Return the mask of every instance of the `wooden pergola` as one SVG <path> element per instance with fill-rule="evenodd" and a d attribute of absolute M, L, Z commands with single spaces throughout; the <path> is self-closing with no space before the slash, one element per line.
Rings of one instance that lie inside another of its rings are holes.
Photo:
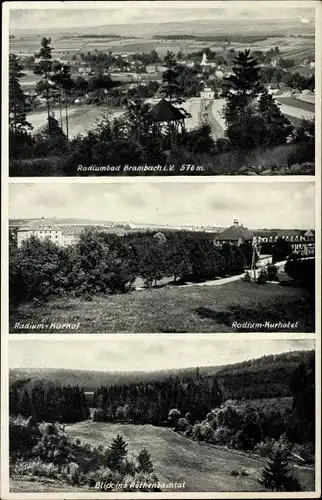
<path fill-rule="evenodd" d="M 151 131 L 154 136 L 164 134 L 168 136 L 169 142 L 169 146 L 176 143 L 177 134 L 185 130 L 185 119 L 187 116 L 184 110 L 180 110 L 168 101 L 163 98 L 147 113 L 144 119 L 145 124 L 148 131 Z"/>

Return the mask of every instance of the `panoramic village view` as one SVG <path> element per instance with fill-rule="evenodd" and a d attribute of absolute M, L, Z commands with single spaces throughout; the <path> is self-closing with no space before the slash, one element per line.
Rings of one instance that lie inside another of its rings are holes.
<path fill-rule="evenodd" d="M 113 182 L 104 183 L 64 183 L 10 184 L 9 258 L 10 333 L 132 333 L 239 332 L 244 331 L 315 332 L 315 261 L 314 184 L 310 182 L 301 183 L 197 182 Z"/>
<path fill-rule="evenodd" d="M 10 11 L 9 60 L 9 140 L 10 176 L 139 175 L 275 175 L 314 174 L 315 98 L 315 22 L 314 9 L 280 5 L 278 11 L 272 6 L 234 4 L 206 7 L 192 3 L 173 2 L 169 3 L 155 2 L 147 8 L 144 2 L 113 2 L 109 7 L 85 9 L 19 9 Z"/>
<path fill-rule="evenodd" d="M 65 341 L 31 339 L 10 341 L 10 491 L 15 492 L 136 492 L 287 492 L 315 491 L 315 353 L 313 340 L 277 340 L 226 338 L 189 336 L 115 336 L 106 340 L 94 340 L 88 348 L 88 340 L 77 336 Z"/>

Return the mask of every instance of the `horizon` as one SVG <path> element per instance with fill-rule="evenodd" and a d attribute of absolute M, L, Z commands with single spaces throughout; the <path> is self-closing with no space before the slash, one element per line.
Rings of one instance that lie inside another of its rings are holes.
<path fill-rule="evenodd" d="M 142 359 L 148 368 L 143 373 L 166 370 L 214 367 L 242 362 L 260 358 L 266 355 L 276 355 L 296 351 L 306 351 L 314 349 L 315 339 L 276 339 L 272 340 L 247 338 L 241 339 L 230 338 L 225 340 L 217 338 L 202 338 L 202 343 L 200 336 L 178 336 L 169 338 L 156 334 L 148 338 L 142 334 L 123 336 L 119 339 L 117 334 L 109 336 L 108 345 L 105 340 L 96 340 L 92 342 L 90 351 L 87 345 L 87 339 L 76 337 L 70 340 L 55 340 L 23 339 L 24 347 L 23 351 L 19 339 L 10 339 L 9 352 L 9 369 L 36 369 L 40 370 L 63 369 L 69 366 L 69 370 L 93 371 L 111 373 L 115 372 L 122 373 L 138 372 L 142 366 Z M 105 365 L 111 365 L 110 371 L 105 369 Z M 39 366 L 39 362 L 46 362 L 45 366 Z"/>
<path fill-rule="evenodd" d="M 46 2 L 46 9 L 40 8 L 31 2 L 25 2 L 21 9 L 21 3 L 14 2 L 9 6 L 10 18 L 10 29 L 17 30 L 30 30 L 33 24 L 37 25 L 36 30 L 48 29 L 89 28 L 101 28 L 99 27 L 142 24 L 146 25 L 153 24 L 179 23 L 209 21 L 258 21 L 263 20 L 262 7 L 267 15 L 266 20 L 299 20 L 304 27 L 314 21 L 314 12 L 315 4 L 310 2 L 304 7 L 300 2 L 292 2 L 292 10 L 289 1 L 282 6 L 278 1 L 278 14 L 276 10 L 276 2 L 238 2 L 200 1 L 196 3 L 191 1 L 183 2 L 176 0 L 169 2 L 155 1 L 148 1 L 100 2 L 99 5 L 89 1 L 84 8 L 80 8 L 69 2 L 63 4 L 56 2 Z M 54 10 L 56 15 L 55 24 L 61 28 L 52 28 Z M 97 19 L 103 19 L 106 15 L 106 22 L 97 23 Z M 180 21 L 173 21 L 173 19 L 180 19 Z"/>
<path fill-rule="evenodd" d="M 94 226 L 96 222 L 118 224 L 135 224 L 137 227 L 134 229 L 144 229 L 146 226 L 149 230 L 152 226 L 161 227 L 177 228 L 180 227 L 179 225 L 163 224 L 159 224 L 151 222 L 145 222 L 143 223 L 135 221 L 108 220 L 104 219 L 86 219 L 74 217 L 78 221 L 83 221 L 94 220 Z M 300 229 L 296 227 L 281 228 L 276 226 L 277 227 L 261 227 L 251 228 L 247 227 L 247 228 L 255 231 L 260 230 L 283 230 L 287 229 L 294 230 L 299 230 L 312 229 L 311 227 L 309 228 Z M 200 228 L 227 228 L 227 226 L 213 225 L 190 225 L 186 224 L 181 226 L 182 228 L 190 227 L 195 228 L 195 227 Z M 10 225 L 10 221 L 29 220 L 42 220 L 43 217 L 38 217 L 36 218 L 15 218 L 9 219 L 9 227 Z M 50 220 L 55 221 L 55 219 L 60 220 L 66 220 L 71 219 L 71 217 L 67 218 L 57 217 L 52 217 L 44 218 Z M 57 224 L 58 226 L 63 223 L 59 222 Z M 73 223 L 69 224 L 73 226 Z M 233 226 L 233 224 L 230 225 Z"/>
<path fill-rule="evenodd" d="M 114 212 L 120 221 L 145 220 L 147 212 L 151 224 L 156 225 L 230 227 L 235 218 L 247 228 L 271 228 L 288 229 L 293 227 L 299 229 L 315 228 L 314 182 L 276 182 L 272 183 L 262 182 L 251 183 L 244 181 L 236 183 L 227 181 L 217 182 L 208 181 L 204 182 L 142 182 L 128 183 L 115 181 L 108 183 L 78 183 L 74 184 L 38 183 L 10 184 L 9 189 L 9 219 L 62 218 L 90 219 L 108 221 Z M 106 218 L 102 218 L 102 212 L 108 212 Z"/>

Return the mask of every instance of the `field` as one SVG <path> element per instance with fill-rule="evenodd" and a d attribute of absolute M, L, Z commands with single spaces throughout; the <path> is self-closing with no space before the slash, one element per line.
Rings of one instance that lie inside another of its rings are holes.
<path fill-rule="evenodd" d="M 259 41 L 247 42 L 243 41 L 242 34 L 240 42 L 232 41 L 227 48 L 225 40 L 226 33 L 231 33 L 231 25 L 227 22 L 226 30 L 222 21 L 219 26 L 211 22 L 208 29 L 202 24 L 198 27 L 198 23 L 188 24 L 184 27 L 184 34 L 193 34 L 197 26 L 198 31 L 195 35 L 201 35 L 200 39 L 162 39 L 163 34 L 175 34 L 179 32 L 173 26 L 159 25 L 153 29 L 153 25 L 142 25 L 143 29 L 135 29 L 135 25 L 126 28 L 128 32 L 123 34 L 124 38 L 106 38 L 78 37 L 76 32 L 71 38 L 71 31 L 67 33 L 68 38 L 64 38 L 63 32 L 51 34 L 53 50 L 53 57 L 64 60 L 69 60 L 73 54 L 83 51 L 92 51 L 96 49 L 102 51 L 112 50 L 113 53 L 132 52 L 141 52 L 148 53 L 155 49 L 163 57 L 168 50 L 176 53 L 181 50 L 185 54 L 200 50 L 207 47 L 216 52 L 223 55 L 230 49 L 241 50 L 249 49 L 266 51 L 279 45 L 283 57 L 291 57 L 296 60 L 314 54 L 314 37 L 291 37 L 280 35 L 287 32 L 284 26 L 279 27 L 275 25 L 268 28 L 273 35 L 276 28 L 279 32 L 278 36 L 270 36 L 267 31 L 259 33 L 264 39 Z M 10 40 L 10 51 L 20 55 L 28 55 L 33 54 L 39 50 L 41 36 L 36 34 L 28 35 L 20 33 L 20 37 Z M 215 42 L 206 40 L 207 35 L 222 34 L 224 39 Z M 95 31 L 95 37 L 99 34 L 104 35 L 104 29 L 97 27 Z M 255 34 L 253 24 L 251 30 L 247 26 L 245 35 Z M 115 33 L 122 34 L 121 28 L 115 26 Z M 113 34 L 113 27 L 109 26 L 109 33 Z M 153 35 L 159 35 L 160 39 L 154 39 Z M 241 29 L 241 23 L 237 28 Z"/>
<path fill-rule="evenodd" d="M 127 424 L 117 424 L 95 423 L 88 421 L 65 426 L 67 433 L 74 438 L 80 439 L 82 443 L 86 442 L 96 446 L 100 444 L 107 447 L 118 432 L 122 434 L 129 446 L 129 452 L 136 454 L 144 447 L 150 452 L 156 475 L 161 482 L 185 482 L 185 488 L 170 491 L 192 492 L 213 491 L 262 491 L 257 481 L 264 464 L 261 460 L 249 457 L 230 450 L 216 448 L 210 445 L 199 444 L 180 435 L 168 428 L 154 427 L 150 425 L 138 426 Z M 305 490 L 314 490 L 314 470 L 307 468 L 294 468 L 294 474 L 297 475 Z M 27 483 L 28 491 L 44 491 L 44 486 L 40 483 Z M 12 491 L 22 491 L 20 481 L 12 481 Z M 241 472 L 243 468 L 248 476 L 230 476 L 233 469 Z M 51 490 L 51 485 L 47 484 L 47 491 Z M 54 490 L 58 490 L 57 485 Z"/>
<path fill-rule="evenodd" d="M 69 119 L 69 137 L 71 138 L 75 137 L 79 134 L 84 134 L 91 128 L 102 118 L 104 114 L 111 114 L 115 118 L 119 117 L 123 112 L 120 108 L 116 109 L 106 105 L 82 105 L 69 107 L 68 113 Z M 191 115 L 191 117 L 186 119 L 186 129 L 189 130 L 198 126 L 200 116 L 201 98 L 191 98 L 186 101 L 183 106 Z M 42 110 L 28 114 L 27 118 L 34 128 L 32 132 L 34 134 L 38 132 L 40 128 L 46 124 L 47 118 L 47 110 Z M 60 120 L 59 109 L 55 109 L 54 112 L 55 117 L 58 121 Z M 65 117 L 65 113 L 63 109 L 63 129 L 66 133 Z M 150 99 L 149 101 L 152 106 L 157 103 L 159 99 Z"/>
<path fill-rule="evenodd" d="M 122 112 L 107 106 L 80 105 L 78 106 L 70 107 L 68 111 L 69 138 L 74 138 L 79 134 L 83 134 L 94 126 L 96 122 L 100 120 L 104 114 L 112 114 L 116 119 Z M 33 127 L 32 133 L 35 134 L 46 124 L 47 118 L 47 111 L 45 110 L 31 113 L 26 117 Z M 60 121 L 59 109 L 55 109 L 54 114 L 55 118 Z M 63 109 L 63 131 L 66 132 L 65 113 Z"/>
<path fill-rule="evenodd" d="M 310 119 L 314 117 L 315 113 L 315 107 L 314 103 L 305 101 L 306 100 L 296 98 L 291 96 L 291 97 L 278 96 L 276 99 L 279 104 L 280 102 L 280 108 L 283 113 L 290 118 L 294 118 L 300 120 L 301 118 L 305 118 Z"/>
<path fill-rule="evenodd" d="M 258 285 L 240 280 L 220 286 L 189 286 L 181 288 L 169 287 L 148 290 L 134 291 L 123 295 L 101 296 L 94 297 L 92 301 L 68 298 L 60 299 L 55 298 L 44 304 L 23 304 L 11 311 L 10 328 L 11 333 L 36 332 L 28 327 L 15 327 L 16 323 L 44 324 L 44 328 L 36 333 L 61 333 L 54 328 L 50 327 L 51 323 L 79 323 L 79 333 L 116 332 L 131 332 L 135 333 L 160 332 L 168 333 L 203 332 L 222 332 L 253 331 L 248 328 L 235 329 L 232 322 L 298 322 L 297 328 L 280 328 L 281 333 L 287 331 L 314 332 L 314 313 L 308 301 L 305 291 L 299 288 L 282 286 L 275 284 Z M 264 328 L 260 331 L 276 331 L 276 328 Z"/>

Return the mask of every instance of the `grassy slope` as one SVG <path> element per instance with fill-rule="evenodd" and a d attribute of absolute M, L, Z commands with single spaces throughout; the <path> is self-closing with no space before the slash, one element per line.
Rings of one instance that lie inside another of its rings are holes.
<path fill-rule="evenodd" d="M 189 440 L 175 433 L 170 429 L 154 427 L 150 425 L 141 426 L 127 425 L 114 425 L 102 423 L 95 423 L 84 422 L 75 424 L 66 427 L 67 432 L 73 437 L 92 444 L 100 444 L 108 446 L 117 433 L 122 434 L 129 445 L 129 450 L 136 454 L 145 446 L 150 452 L 157 476 L 160 480 L 170 482 L 186 482 L 186 491 L 254 491 L 258 490 L 256 478 L 261 465 L 258 461 L 234 455 L 228 451 L 214 450 Z M 240 467 L 249 470 L 250 475 L 242 480 L 229 476 L 232 469 Z"/>
<path fill-rule="evenodd" d="M 89 421 L 66 426 L 67 431 L 74 439 L 79 438 L 83 443 L 87 442 L 96 446 L 100 444 L 108 446 L 117 433 L 122 434 L 128 443 L 130 453 L 137 454 L 144 446 L 150 452 L 158 479 L 165 482 L 185 482 L 185 490 L 180 489 L 176 491 L 196 492 L 200 491 L 261 491 L 257 480 L 263 465 L 262 461 L 225 449 L 220 449 L 194 442 L 166 428 L 159 428 L 148 425 L 142 426 L 93 423 Z M 314 490 L 314 470 L 295 468 L 294 472 L 299 478 L 305 490 Z M 35 491 L 44 491 L 44 485 L 40 483 L 31 483 L 25 487 L 31 488 Z M 234 477 L 230 475 L 232 470 L 237 470 L 241 472 L 242 468 L 246 470 L 248 475 L 244 477 Z M 13 481 L 12 486 L 15 491 L 22 491 L 20 481 Z"/>
<path fill-rule="evenodd" d="M 237 331 L 232 328 L 232 321 L 278 322 L 299 321 L 298 328 L 291 331 L 314 332 L 313 314 L 309 308 L 305 293 L 302 289 L 269 284 L 262 286 L 241 281 L 237 281 L 222 286 L 208 287 L 193 286 L 184 288 L 171 288 L 144 290 L 121 295 L 95 297 L 92 301 L 88 302 L 82 299 L 55 299 L 44 305 L 25 304 L 12 311 L 10 322 L 10 332 L 22 334 L 23 330 L 13 328 L 16 322 L 46 323 L 57 322 L 81 323 L 78 332 L 82 333 L 111 332 L 211 332 L 215 333 Z M 36 331 L 38 333 L 60 333 L 60 331 L 48 328 Z M 26 332 L 35 332 L 27 329 Z"/>

